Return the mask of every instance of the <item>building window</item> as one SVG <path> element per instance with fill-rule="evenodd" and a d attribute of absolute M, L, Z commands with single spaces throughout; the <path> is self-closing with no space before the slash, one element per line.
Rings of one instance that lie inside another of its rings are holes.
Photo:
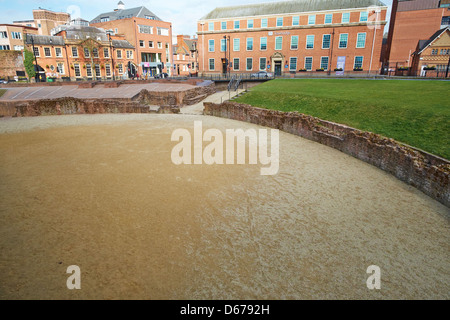
<path fill-rule="evenodd" d="M 328 70 L 329 58 L 330 57 L 321 57 L 321 63 L 320 68 L 326 71 Z"/>
<path fill-rule="evenodd" d="M 240 21 L 234 21 L 234 29 L 240 29 Z"/>
<path fill-rule="evenodd" d="M 144 25 L 138 25 L 139 29 L 139 33 L 148 34 L 153 34 L 153 27 Z"/>
<path fill-rule="evenodd" d="M 331 41 L 331 36 L 330 34 L 327 34 L 323 35 L 322 45 L 322 49 L 330 49 Z"/>
<path fill-rule="evenodd" d="M 118 59 L 122 59 L 122 50 L 117 50 L 117 57 Z"/>
<path fill-rule="evenodd" d="M 233 39 L 233 51 L 240 51 L 240 40 L 238 37 L 237 39 Z"/>
<path fill-rule="evenodd" d="M 348 34 L 340 34 L 339 44 L 339 48 L 342 49 L 347 48 L 348 38 Z"/>
<path fill-rule="evenodd" d="M 282 27 L 283 25 L 283 17 L 278 17 L 276 20 L 276 26 L 278 27 Z"/>
<path fill-rule="evenodd" d="M 309 71 L 313 70 L 312 69 L 312 65 L 313 59 L 312 57 L 305 57 L 305 69 Z"/>
<path fill-rule="evenodd" d="M 282 50 L 282 47 L 283 37 L 276 37 L 275 42 L 275 50 Z"/>
<path fill-rule="evenodd" d="M 51 52 L 50 48 L 46 48 L 48 47 L 44 48 L 44 53 L 45 57 L 51 57 Z"/>
<path fill-rule="evenodd" d="M 78 49 L 76 47 L 72 47 L 72 57 L 74 58 L 78 58 Z"/>
<path fill-rule="evenodd" d="M 268 26 L 268 19 L 266 18 L 262 19 L 261 20 L 261 28 L 267 28 Z"/>
<path fill-rule="evenodd" d="M 4 39 L 8 38 L 7 32 L 5 31 L 0 31 L 0 38 Z"/>
<path fill-rule="evenodd" d="M 253 69 L 253 58 L 247 58 L 246 61 L 246 70 L 248 71 L 252 71 Z"/>
<path fill-rule="evenodd" d="M 306 44 L 306 49 L 314 49 L 314 44 L 315 36 L 313 35 L 307 35 Z"/>
<path fill-rule="evenodd" d="M 215 59 L 209 59 L 209 69 L 210 71 L 214 71 L 215 69 Z"/>
<path fill-rule="evenodd" d="M 294 16 L 293 19 L 292 25 L 295 26 L 299 26 L 300 18 L 299 16 Z"/>
<path fill-rule="evenodd" d="M 99 64 L 95 64 L 95 71 L 96 77 L 101 77 L 101 71 L 100 66 Z"/>
<path fill-rule="evenodd" d="M 105 67 L 106 77 L 111 77 L 111 67 L 108 63 Z"/>
<path fill-rule="evenodd" d="M 354 67 L 355 69 L 360 68 L 358 69 L 362 69 L 363 65 L 363 56 L 356 56 L 355 58 Z"/>
<path fill-rule="evenodd" d="M 115 32 L 114 30 L 115 34 L 118 34 L 118 28 L 115 28 Z"/>
<path fill-rule="evenodd" d="M 357 43 L 356 47 L 359 48 L 365 48 L 366 40 L 366 33 L 358 33 L 357 38 Z"/>
<path fill-rule="evenodd" d="M 240 59 L 238 58 L 234 58 L 233 61 L 233 70 L 235 71 L 239 71 L 240 67 Z"/>
<path fill-rule="evenodd" d="M 314 25 L 316 22 L 316 15 L 309 15 L 308 20 L 308 25 Z"/>
<path fill-rule="evenodd" d="M 289 70 L 292 71 L 296 71 L 297 69 L 297 57 L 291 57 L 290 60 L 290 65 Z"/>
<path fill-rule="evenodd" d="M 247 45 L 246 47 L 247 51 L 253 51 L 253 38 L 247 38 Z"/>
<path fill-rule="evenodd" d="M 450 16 L 446 16 L 442 18 L 441 23 L 441 28 L 445 28 L 443 27 L 448 26 L 450 25 Z M 448 4 L 449 9 L 450 8 L 450 4 Z"/>
<path fill-rule="evenodd" d="M 367 22 L 368 20 L 368 12 L 366 11 L 364 11 L 360 13 L 360 22 Z"/>
<path fill-rule="evenodd" d="M 158 42 L 157 45 L 158 49 L 162 49 L 162 42 Z"/>
<path fill-rule="evenodd" d="M 433 55 L 437 55 L 438 53 L 438 49 L 432 49 L 431 55 L 432 54 Z"/>
<path fill-rule="evenodd" d="M 0 50 L 10 50 L 10 46 L 8 45 L 0 45 Z"/>
<path fill-rule="evenodd" d="M 226 30 L 227 28 L 227 22 L 225 21 L 223 22 L 221 22 L 221 28 L 222 30 Z"/>
<path fill-rule="evenodd" d="M 15 44 L 14 49 L 15 51 L 19 51 L 24 50 L 24 46 L 16 45 Z"/>
<path fill-rule="evenodd" d="M 214 31 L 214 22 L 210 22 L 208 25 L 208 30 L 210 31 Z"/>
<path fill-rule="evenodd" d="M 169 29 L 165 28 L 163 28 L 157 27 L 157 34 L 159 35 L 168 36 L 169 34 Z"/>
<path fill-rule="evenodd" d="M 326 14 L 325 17 L 325 21 L 324 19 L 325 24 L 331 24 L 332 22 L 333 14 Z"/>
<path fill-rule="evenodd" d="M 75 77 L 81 77 L 80 66 L 79 64 L 74 64 Z"/>
<path fill-rule="evenodd" d="M 221 52 L 223 52 L 227 51 L 227 40 L 225 39 L 221 39 Z"/>
<path fill-rule="evenodd" d="M 108 48 L 104 48 L 104 58 L 109 58 L 110 57 L 109 53 L 109 49 Z"/>
<path fill-rule="evenodd" d="M 84 48 L 84 54 L 85 58 L 90 58 L 90 53 L 88 48 Z"/>
<path fill-rule="evenodd" d="M 56 57 L 62 57 L 62 49 L 60 48 L 55 48 L 55 53 Z"/>
<path fill-rule="evenodd" d="M 350 21 L 350 13 L 348 12 L 344 13 L 342 15 L 342 23 L 349 23 Z"/>
<path fill-rule="evenodd" d="M 140 40 L 139 43 L 141 48 L 145 48 L 145 45 L 144 40 Z"/>
<path fill-rule="evenodd" d="M 215 50 L 215 44 L 214 40 L 209 40 L 208 43 L 209 44 L 208 47 L 208 51 L 210 52 L 214 52 Z"/>
<path fill-rule="evenodd" d="M 21 40 L 22 38 L 21 33 L 19 32 L 11 32 L 12 38 L 12 39 Z"/>
<path fill-rule="evenodd" d="M 100 22 L 106 22 L 110 21 L 110 18 L 108 17 L 104 17 L 100 19 Z"/>
<path fill-rule="evenodd" d="M 40 57 L 40 52 L 38 47 L 35 47 L 33 50 L 34 56 L 36 57 Z"/>
<path fill-rule="evenodd" d="M 123 65 L 122 64 L 118 64 L 118 72 L 119 74 L 123 74 Z"/>
<path fill-rule="evenodd" d="M 259 68 L 260 70 L 264 70 L 266 69 L 267 63 L 265 62 L 267 62 L 266 58 L 260 58 L 260 64 Z"/>
<path fill-rule="evenodd" d="M 63 65 L 63 63 L 58 63 L 57 66 L 57 72 L 62 75 L 66 74 L 65 73 L 64 63 Z"/>
<path fill-rule="evenodd" d="M 127 49 L 126 54 L 127 59 L 133 59 L 133 51 L 129 50 L 128 51 Z"/>
<path fill-rule="evenodd" d="M 252 29 L 254 26 L 254 21 L 255 20 L 251 19 L 247 21 L 247 27 L 248 29 Z"/>
<path fill-rule="evenodd" d="M 267 50 L 267 37 L 264 37 L 260 38 L 260 50 L 264 51 Z"/>
<path fill-rule="evenodd" d="M 93 57 L 95 58 L 99 58 L 99 52 L 97 48 L 93 48 L 92 53 L 93 53 Z"/>
<path fill-rule="evenodd" d="M 91 64 L 86 64 L 86 74 L 88 78 L 92 78 L 92 71 Z"/>
<path fill-rule="evenodd" d="M 291 50 L 296 50 L 298 49 L 298 45 L 299 37 L 297 36 L 292 36 L 291 39 Z"/>

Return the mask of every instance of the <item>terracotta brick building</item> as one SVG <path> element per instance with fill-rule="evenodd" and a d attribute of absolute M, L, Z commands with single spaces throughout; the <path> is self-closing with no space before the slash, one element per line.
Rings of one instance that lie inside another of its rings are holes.
<path fill-rule="evenodd" d="M 133 62 L 139 75 L 153 76 L 165 72 L 171 75 L 172 71 L 172 23 L 163 21 L 153 13 L 145 7 L 141 7 L 126 9 L 123 2 L 119 2 L 117 9 L 111 12 L 102 13 L 91 21 L 91 25 L 107 30 L 113 34 L 122 36 L 135 47 L 136 53 L 133 58 Z"/>
<path fill-rule="evenodd" d="M 429 39 L 420 41 L 416 51 L 413 53 L 412 57 L 411 74 L 421 76 L 444 77 L 447 75 L 447 69 L 450 65 L 450 28 L 448 27 L 438 31 Z"/>
<path fill-rule="evenodd" d="M 75 24 L 60 26 L 52 31 L 53 36 L 35 35 L 27 35 L 26 40 L 27 49 L 33 52 L 37 61 L 41 79 L 52 78 L 76 81 L 85 80 L 100 80 L 125 79 L 129 77 L 128 66 L 133 60 L 135 55 L 135 48 L 127 41 L 117 36 L 110 36 L 102 29 L 79 24 L 80 20 L 74 20 Z"/>
<path fill-rule="evenodd" d="M 290 1 L 217 8 L 198 21 L 199 49 L 199 60 L 200 72 L 204 74 L 230 73 L 254 73 L 262 70 L 272 72 L 278 75 L 291 72 L 324 70 L 329 71 L 341 68 L 345 71 L 362 70 L 378 73 L 381 67 L 380 56 L 387 8 L 381 1 L 365 0 L 326 0 L 322 1 L 297 0 Z"/>
<path fill-rule="evenodd" d="M 177 43 L 173 46 L 174 54 L 173 58 L 174 64 L 174 76 L 184 76 L 197 75 L 199 70 L 198 69 L 198 52 L 197 48 L 198 44 L 198 38 L 191 39 L 190 36 L 182 35 L 177 35 Z"/>
<path fill-rule="evenodd" d="M 410 67 L 412 63 L 411 56 L 416 50 L 420 40 L 427 40 L 439 30 L 444 28 L 450 24 L 450 0 L 393 0 L 393 4 L 387 45 L 384 64 L 384 71 L 390 70 L 394 71 L 399 68 L 404 67 Z"/>

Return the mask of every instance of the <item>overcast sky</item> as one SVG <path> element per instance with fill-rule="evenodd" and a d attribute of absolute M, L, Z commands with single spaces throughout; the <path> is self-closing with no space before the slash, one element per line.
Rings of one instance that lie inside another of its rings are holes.
<path fill-rule="evenodd" d="M 141 6 L 145 6 L 160 18 L 165 21 L 172 22 L 174 35 L 179 34 L 196 35 L 196 22 L 205 15 L 217 7 L 245 4 L 267 2 L 276 2 L 281 0 L 230 0 L 226 1 L 218 0 L 192 0 L 188 1 L 178 0 L 153 1 L 143 0 L 122 0 L 125 4 L 126 8 L 131 8 Z M 32 20 L 32 10 L 40 7 L 54 11 L 67 12 L 71 13 L 73 17 L 81 17 L 87 20 L 91 20 L 101 13 L 112 11 L 117 7 L 118 0 L 104 0 L 100 1 L 84 0 L 0 0 L 0 23 L 10 23 L 17 20 Z M 393 0 L 381 0 L 385 3 L 390 6 Z"/>

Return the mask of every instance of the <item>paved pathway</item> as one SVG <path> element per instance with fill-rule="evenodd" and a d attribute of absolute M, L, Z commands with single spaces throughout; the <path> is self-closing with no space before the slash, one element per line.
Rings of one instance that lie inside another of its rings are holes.
<path fill-rule="evenodd" d="M 7 92 L 0 98 L 0 101 L 18 101 L 29 100 L 50 99 L 54 99 L 66 97 L 72 97 L 85 99 L 108 98 L 131 98 L 137 95 L 144 89 L 155 92 L 176 91 L 185 91 L 196 87 L 195 86 L 184 84 L 172 84 L 152 83 L 150 84 L 143 84 L 123 85 L 118 88 L 105 88 L 103 84 L 96 85 L 94 88 L 86 89 L 79 89 L 77 85 L 38 87 L 17 87 L 7 88 Z"/>
<path fill-rule="evenodd" d="M 238 92 L 232 91 L 230 92 L 226 91 L 222 91 L 214 94 L 208 97 L 204 100 L 194 105 L 188 106 L 181 108 L 181 113 L 184 114 L 202 115 L 204 109 L 203 102 L 221 103 L 234 97 L 238 94 Z"/>

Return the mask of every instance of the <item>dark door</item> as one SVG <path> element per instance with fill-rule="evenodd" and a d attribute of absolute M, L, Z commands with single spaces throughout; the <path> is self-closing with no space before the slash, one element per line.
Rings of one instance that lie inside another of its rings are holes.
<path fill-rule="evenodd" d="M 282 62 L 280 61 L 276 62 L 275 63 L 275 76 L 281 76 L 282 70 Z"/>

